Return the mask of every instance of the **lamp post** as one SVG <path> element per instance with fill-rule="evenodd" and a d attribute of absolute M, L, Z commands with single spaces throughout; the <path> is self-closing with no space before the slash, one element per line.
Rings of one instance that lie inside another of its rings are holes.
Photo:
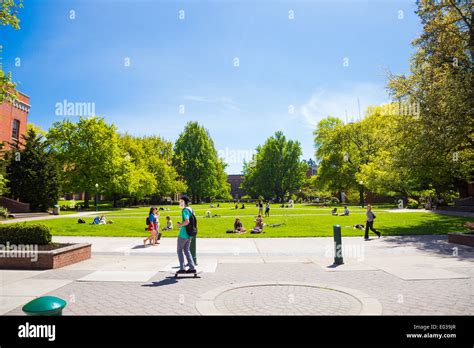
<path fill-rule="evenodd" d="M 360 203 L 362 208 L 364 208 L 365 203 L 364 202 L 364 185 L 363 187 L 364 182 L 362 180 L 359 182 L 360 186 Z"/>
<path fill-rule="evenodd" d="M 95 201 L 95 209 L 97 213 L 98 210 L 98 190 L 99 184 L 96 183 L 95 186 L 96 190 Z"/>

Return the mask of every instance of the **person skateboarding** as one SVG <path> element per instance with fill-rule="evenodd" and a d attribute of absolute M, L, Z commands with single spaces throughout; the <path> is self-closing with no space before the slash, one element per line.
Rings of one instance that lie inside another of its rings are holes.
<path fill-rule="evenodd" d="M 180 228 L 177 241 L 177 249 L 178 257 L 180 265 L 180 269 L 176 272 L 177 274 L 188 273 L 196 273 L 195 265 L 194 264 L 190 249 L 191 240 L 193 237 L 188 235 L 187 231 L 187 227 L 190 223 L 191 218 L 194 214 L 192 208 L 189 207 L 189 198 L 186 196 L 182 196 L 179 202 L 180 207 L 182 210 L 182 222 L 177 222 L 177 227 Z M 189 269 L 185 271 L 184 264 L 184 255 L 186 258 L 188 263 Z"/>

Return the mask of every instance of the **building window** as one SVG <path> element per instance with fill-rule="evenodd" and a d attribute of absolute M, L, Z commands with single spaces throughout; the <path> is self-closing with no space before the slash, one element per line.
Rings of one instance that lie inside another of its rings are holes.
<path fill-rule="evenodd" d="M 19 140 L 20 130 L 20 121 L 16 119 L 13 120 L 12 134 L 12 138 L 16 140 Z"/>

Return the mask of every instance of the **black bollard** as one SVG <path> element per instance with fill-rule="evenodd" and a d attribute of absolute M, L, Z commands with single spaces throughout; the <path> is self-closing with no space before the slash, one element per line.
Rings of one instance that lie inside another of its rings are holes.
<path fill-rule="evenodd" d="M 336 265 L 340 265 L 344 263 L 343 261 L 342 252 L 342 245 L 341 226 L 339 225 L 333 225 L 334 243 L 335 247 L 335 251 L 334 264 Z"/>

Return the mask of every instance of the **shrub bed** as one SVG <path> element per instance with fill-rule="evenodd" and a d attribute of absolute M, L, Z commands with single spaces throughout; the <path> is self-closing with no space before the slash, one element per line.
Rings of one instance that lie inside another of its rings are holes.
<path fill-rule="evenodd" d="M 30 244 L 45 245 L 50 244 L 52 239 L 50 227 L 44 225 L 38 224 L 15 223 L 13 224 L 6 224 L 0 225 L 0 244 L 5 244 L 8 242 L 11 244 Z"/>

